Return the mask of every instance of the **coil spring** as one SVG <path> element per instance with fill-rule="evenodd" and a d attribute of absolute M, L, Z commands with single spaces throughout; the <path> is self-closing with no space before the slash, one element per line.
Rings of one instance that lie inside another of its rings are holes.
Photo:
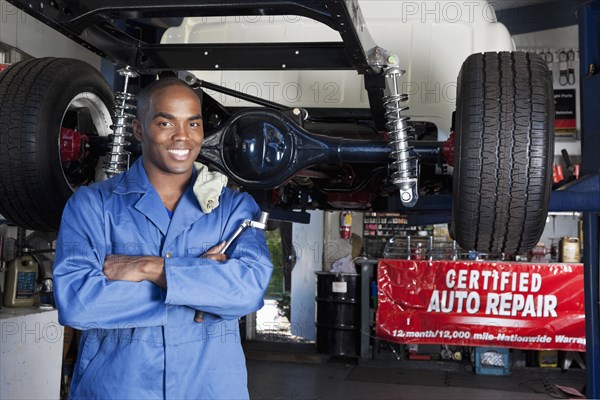
<path fill-rule="evenodd" d="M 383 105 L 385 109 L 386 129 L 390 136 L 390 145 L 392 148 L 391 156 L 394 161 L 391 163 L 392 171 L 392 181 L 400 190 L 400 197 L 403 204 L 411 207 L 415 204 L 418 197 L 418 193 L 417 188 L 418 180 L 415 169 L 413 165 L 416 160 L 410 154 L 413 148 L 408 145 L 409 136 L 412 130 L 406 122 L 411 118 L 400 114 L 410 108 L 401 104 L 409 100 L 407 94 L 399 93 L 398 84 L 398 78 L 406 72 L 397 67 L 390 67 L 385 72 L 385 77 L 391 80 L 389 86 L 390 94 L 383 97 Z"/>
<path fill-rule="evenodd" d="M 127 140 L 128 136 L 132 136 L 131 123 L 135 116 L 136 107 L 134 104 L 137 96 L 128 92 L 129 79 L 137 77 L 139 75 L 129 67 L 126 67 L 117 71 L 125 79 L 123 91 L 115 91 L 114 121 L 110 128 L 113 130 L 113 138 L 111 146 L 111 150 L 106 154 L 109 158 L 105 164 L 103 169 L 109 177 L 125 171 L 129 168 L 130 156 L 130 152 L 125 149 L 130 144 Z"/>

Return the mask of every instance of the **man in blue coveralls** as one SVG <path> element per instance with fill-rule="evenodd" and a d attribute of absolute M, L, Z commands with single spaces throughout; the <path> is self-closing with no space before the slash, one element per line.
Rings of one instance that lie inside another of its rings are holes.
<path fill-rule="evenodd" d="M 137 119 L 133 122 L 134 134 L 141 143 L 143 154 L 128 171 L 103 182 L 79 189 L 69 201 L 64 211 L 58 239 L 54 273 L 56 299 L 61 324 L 83 330 L 70 393 L 70 398 L 135 399 L 239 399 L 248 398 L 245 361 L 239 338 L 238 318 L 259 309 L 272 271 L 263 231 L 249 228 L 228 248 L 227 255 L 218 254 L 223 244 L 245 219 L 255 219 L 260 210 L 250 195 L 223 188 L 223 181 L 195 161 L 203 140 L 202 111 L 199 98 L 184 82 L 173 77 L 153 82 L 142 90 L 138 99 Z M 197 310 L 203 313 L 203 320 L 193 318 Z"/>

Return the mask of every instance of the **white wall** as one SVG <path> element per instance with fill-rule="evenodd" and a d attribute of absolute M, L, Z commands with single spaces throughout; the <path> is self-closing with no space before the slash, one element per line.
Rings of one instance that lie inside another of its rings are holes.
<path fill-rule="evenodd" d="M 294 224 L 292 230 L 292 240 L 297 256 L 297 260 L 292 272 L 291 303 L 291 330 L 292 334 L 314 341 L 316 337 L 315 321 L 316 313 L 316 277 L 315 272 L 330 270 L 333 261 L 351 254 L 352 250 L 351 242 L 340 238 L 339 227 L 340 211 L 309 211 L 311 218 L 310 224 Z M 352 234 L 362 235 L 363 215 L 360 211 L 353 215 L 352 228 Z"/>
<path fill-rule="evenodd" d="M 101 58 L 68 38 L 5 1 L 0 0 L 0 42 L 10 45 L 34 57 L 45 57 L 49 56 L 58 57 L 66 57 L 80 59 L 89 63 L 99 69 Z"/>
<path fill-rule="evenodd" d="M 512 36 L 518 50 L 534 51 L 539 50 L 546 51 L 551 50 L 557 52 L 561 49 L 579 49 L 579 42 L 578 25 L 517 35 Z M 554 89 L 576 89 L 577 112 L 577 127 L 578 137 L 580 137 L 580 131 L 581 127 L 580 122 L 579 79 L 579 68 L 578 51 L 576 51 L 577 56 L 574 64 L 575 74 L 575 85 L 560 86 L 558 79 L 559 75 L 559 66 L 558 59 L 552 64 L 554 83 Z M 581 140 L 558 139 L 555 146 L 555 154 L 560 155 L 562 149 L 566 149 L 572 157 L 581 155 Z"/>
<path fill-rule="evenodd" d="M 311 217 L 310 224 L 294 224 L 292 228 L 292 242 L 296 253 L 297 259 L 292 271 L 291 300 L 291 334 L 310 340 L 315 340 L 316 336 L 315 321 L 316 272 L 322 270 L 324 231 L 324 211 L 309 211 Z"/>
<path fill-rule="evenodd" d="M 549 251 L 553 242 L 557 245 L 559 244 L 559 240 L 563 237 L 579 237 L 579 216 L 575 213 L 554 213 L 550 212 L 547 218 L 547 221 L 543 232 L 539 241 L 539 243 L 543 243 L 548 251 Z"/>
<path fill-rule="evenodd" d="M 578 26 L 576 25 L 571 26 L 522 34 L 512 36 L 517 48 L 578 48 L 579 46 Z"/>
<path fill-rule="evenodd" d="M 351 240 L 345 240 L 340 237 L 340 211 L 329 211 L 325 212 L 324 229 L 323 268 L 323 271 L 329 271 L 336 260 L 352 254 L 353 244 Z M 351 232 L 354 234 L 352 240 L 361 240 L 363 229 L 363 212 L 355 212 L 353 215 Z M 360 246 L 360 242 L 356 245 Z"/>

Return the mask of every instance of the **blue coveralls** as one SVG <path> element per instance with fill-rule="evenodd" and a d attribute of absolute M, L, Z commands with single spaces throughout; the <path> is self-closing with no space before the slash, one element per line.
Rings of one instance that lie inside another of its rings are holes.
<path fill-rule="evenodd" d="M 271 276 L 272 267 L 263 231 L 248 228 L 227 251 L 228 261 L 220 262 L 198 257 L 211 247 L 230 237 L 244 219 L 253 218 L 260 212 L 258 206 L 248 194 L 222 189 L 219 207 L 206 214 L 202 211 L 190 186 L 181 199 L 171 219 L 156 191 L 149 181 L 140 157 L 129 171 L 101 183 L 79 189 L 69 201 L 64 211 L 58 239 L 54 271 L 55 291 L 60 323 L 82 330 L 79 352 L 71 387 L 71 398 L 132 399 L 248 399 L 245 359 L 241 346 L 237 319 L 263 306 L 263 295 Z M 148 282 L 109 281 L 102 272 L 105 257 L 111 254 L 164 256 L 167 290 Z M 195 309 L 204 311 L 204 323 L 194 323 Z"/>

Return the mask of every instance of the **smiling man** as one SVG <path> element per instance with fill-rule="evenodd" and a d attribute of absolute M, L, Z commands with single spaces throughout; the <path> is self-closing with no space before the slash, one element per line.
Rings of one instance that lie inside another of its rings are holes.
<path fill-rule="evenodd" d="M 184 82 L 173 77 L 153 82 L 143 89 L 138 98 L 138 115 L 133 125 L 135 137 L 141 142 L 143 154 L 128 171 L 101 183 L 79 189 L 66 205 L 58 238 L 54 273 L 56 297 L 60 323 L 82 330 L 79 352 L 71 387 L 70 398 L 107 398 L 136 399 L 172 398 L 209 399 L 242 399 L 248 397 L 245 362 L 239 338 L 238 318 L 260 308 L 272 270 L 264 235 L 261 230 L 246 230 L 230 247 L 226 255 L 219 254 L 222 244 L 236 229 L 244 219 L 251 219 L 259 213 L 259 208 L 249 195 L 219 187 L 220 194 L 212 207 L 205 207 L 199 199 L 208 184 L 206 168 L 194 163 L 204 139 L 200 99 Z M 194 318 L 196 311 L 202 312 L 203 320 L 197 323 Z"/>

